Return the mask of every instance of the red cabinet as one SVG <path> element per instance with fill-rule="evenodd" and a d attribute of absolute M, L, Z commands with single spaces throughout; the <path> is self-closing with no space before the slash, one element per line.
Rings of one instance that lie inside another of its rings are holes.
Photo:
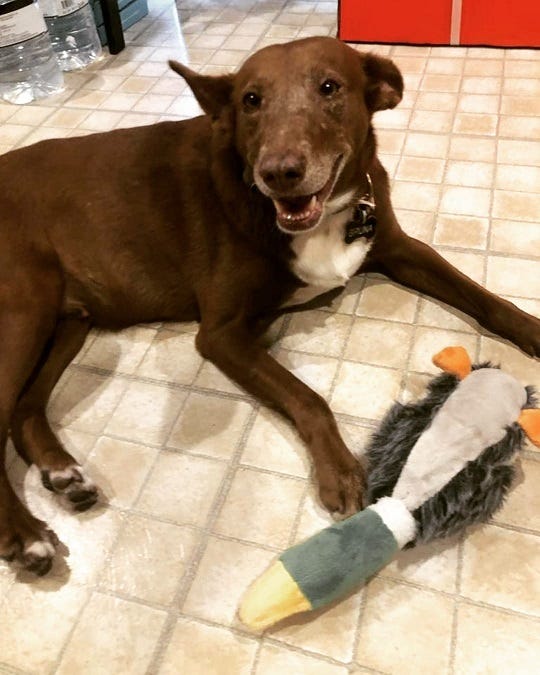
<path fill-rule="evenodd" d="M 465 0 L 463 8 L 461 26 L 461 44 L 478 44 L 512 46 L 540 46 L 540 2 L 536 0 Z"/>
<path fill-rule="evenodd" d="M 339 37 L 345 41 L 403 43 L 445 45 L 451 44 L 474 45 L 540 47 L 540 0 L 339 0 Z"/>

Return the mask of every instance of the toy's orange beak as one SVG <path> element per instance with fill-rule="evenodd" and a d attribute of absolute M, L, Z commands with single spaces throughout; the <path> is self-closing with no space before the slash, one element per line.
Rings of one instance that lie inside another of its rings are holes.
<path fill-rule="evenodd" d="M 518 422 L 521 427 L 531 442 L 538 447 L 540 447 L 540 409 L 524 409 L 521 413 Z"/>
<path fill-rule="evenodd" d="M 472 367 L 471 360 L 465 348 L 461 346 L 450 346 L 437 353 L 432 359 L 433 364 L 445 371 L 451 373 L 462 379 L 471 373 Z"/>

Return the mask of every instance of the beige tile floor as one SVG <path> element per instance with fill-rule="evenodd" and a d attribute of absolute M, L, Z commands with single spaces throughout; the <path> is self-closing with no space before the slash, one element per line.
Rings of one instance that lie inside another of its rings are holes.
<path fill-rule="evenodd" d="M 529 675 L 540 671 L 540 454 L 529 447 L 522 457 L 519 481 L 503 511 L 491 523 L 460 538 L 401 555 L 364 589 L 307 622 L 292 622 L 261 637 L 245 633 L 235 618 L 236 605 L 248 583 L 284 548 L 330 521 L 315 501 L 305 451 L 288 425 L 251 399 L 196 354 L 193 342 L 195 326 L 139 326 L 120 335 L 93 334 L 56 390 L 50 413 L 67 445 L 100 484 L 108 503 L 80 516 L 68 515 L 41 487 L 37 476 L 10 453 L 10 476 L 35 513 L 50 521 L 71 554 L 46 578 L 22 584 L 6 567 L 0 565 L 0 672 L 75 675 L 135 675 L 145 673 L 200 675 L 342 675 L 348 673 Z M 395 59 L 405 75 L 407 92 L 400 108 L 377 115 L 382 158 L 392 177 L 395 204 L 405 230 L 427 241 L 476 280 L 540 316 L 540 52 L 514 50 L 372 46 Z M 167 70 L 166 59 L 172 55 L 207 73 L 230 70 L 256 47 L 300 36 L 336 33 L 336 3 L 274 0 L 180 1 L 180 25 L 172 0 L 155 1 L 150 16 L 128 31 L 128 49 L 84 72 L 69 75 L 63 95 L 23 108 L 0 104 L 0 152 L 45 138 L 73 135 L 194 115 L 198 107 L 180 79 Z M 375 422 L 396 396 L 404 400 L 419 394 L 432 371 L 430 355 L 448 343 L 463 343 L 478 358 L 500 361 L 526 383 L 540 385 L 540 366 L 505 343 L 484 334 L 460 314 L 376 278 L 357 280 L 329 309 L 288 317 L 272 330 L 274 355 L 328 399 L 352 448 L 359 453 Z"/>

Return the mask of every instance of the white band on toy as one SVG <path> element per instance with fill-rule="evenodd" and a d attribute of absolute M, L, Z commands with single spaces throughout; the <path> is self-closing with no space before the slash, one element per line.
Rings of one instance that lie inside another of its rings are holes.
<path fill-rule="evenodd" d="M 383 497 L 374 504 L 368 507 L 379 515 L 385 525 L 393 534 L 399 547 L 402 548 L 416 536 L 416 522 L 412 515 L 407 508 L 403 501 L 390 497 Z"/>

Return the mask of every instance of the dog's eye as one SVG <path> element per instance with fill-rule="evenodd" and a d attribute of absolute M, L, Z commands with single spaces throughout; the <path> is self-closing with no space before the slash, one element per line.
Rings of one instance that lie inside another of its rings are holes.
<path fill-rule="evenodd" d="M 243 97 L 242 101 L 245 107 L 252 110 L 258 109 L 260 107 L 262 99 L 257 93 L 253 92 L 247 92 Z"/>
<path fill-rule="evenodd" d="M 321 84 L 319 88 L 320 92 L 323 96 L 330 96 L 337 92 L 340 88 L 340 85 L 335 81 L 331 79 L 327 79 Z"/>

